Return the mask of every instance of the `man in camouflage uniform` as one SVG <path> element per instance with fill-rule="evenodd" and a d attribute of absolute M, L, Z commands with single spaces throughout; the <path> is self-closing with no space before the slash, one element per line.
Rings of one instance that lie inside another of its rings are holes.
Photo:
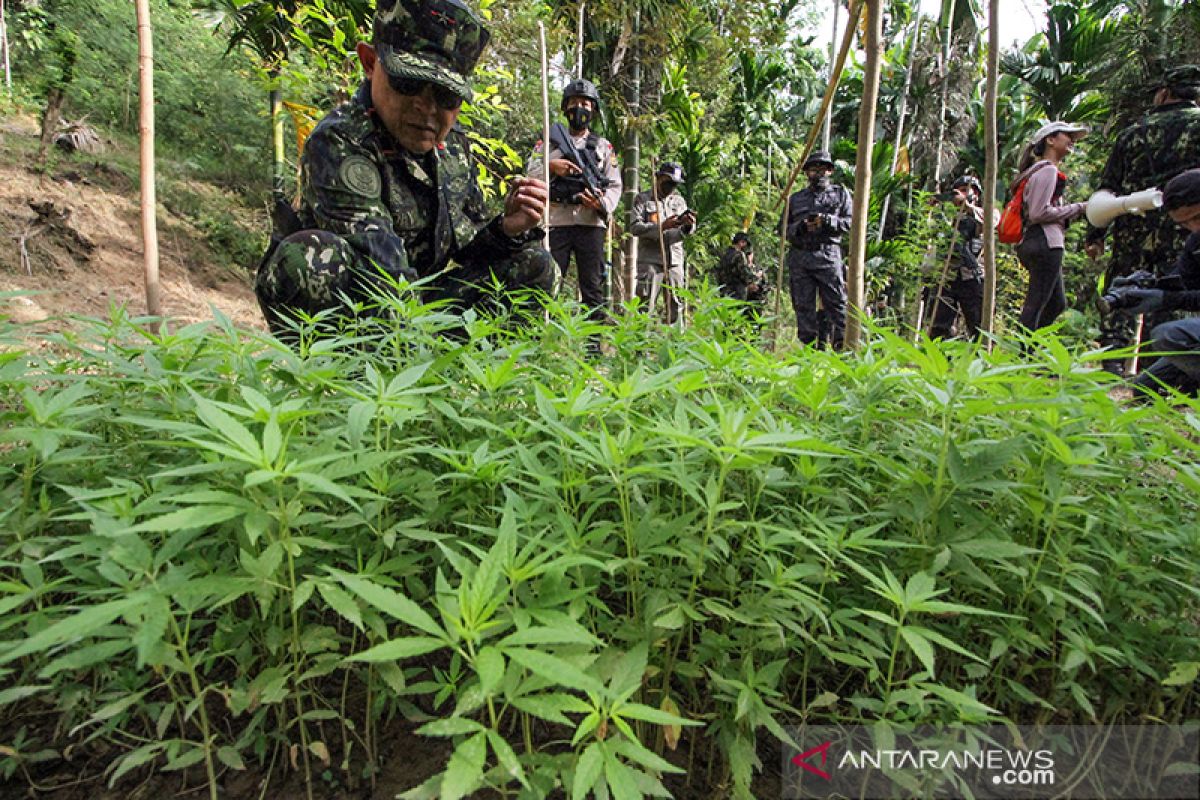
<path fill-rule="evenodd" d="M 981 187 L 977 179 L 971 176 L 962 176 L 953 183 L 950 191 L 934 199 L 952 202 L 957 208 L 955 237 L 945 273 L 941 274 L 939 284 L 930 288 L 930 299 L 936 303 L 932 311 L 931 338 L 949 339 L 956 319 L 961 312 L 966 335 L 973 338 L 978 336 L 982 315 L 984 272 L 979 259 L 982 251 L 983 211 L 979 203 Z"/>
<path fill-rule="evenodd" d="M 753 321 L 757 317 L 761 317 L 766 295 L 766 281 L 762 270 L 754 267 L 754 253 L 750 237 L 744 232 L 738 232 L 733 237 L 731 246 L 724 253 L 718 263 L 716 274 L 721 295 L 746 303 L 743 308 L 746 318 Z"/>
<path fill-rule="evenodd" d="M 1162 188 L 1172 178 L 1182 172 L 1200 165 L 1200 109 L 1196 102 L 1200 95 L 1200 66 L 1186 65 L 1167 70 L 1161 83 L 1155 87 L 1154 105 L 1141 120 L 1119 133 L 1096 189 L 1110 191 L 1118 196 L 1150 188 Z M 1172 263 L 1183 242 L 1183 233 L 1164 211 L 1153 211 L 1142 215 L 1122 215 L 1111 224 L 1112 236 L 1111 258 L 1104 280 L 1104 287 L 1111 287 L 1115 279 L 1139 270 L 1159 271 Z M 1133 338 L 1133 317 L 1126 312 L 1117 312 L 1102 319 L 1101 345 L 1116 348 L 1130 346 Z M 1093 259 L 1103 254 L 1106 230 L 1091 228 L 1087 234 L 1086 250 Z M 1120 361 L 1108 361 L 1104 368 L 1119 373 L 1124 369 Z M 1152 326 L 1167 317 L 1148 320 Z"/>
<path fill-rule="evenodd" d="M 670 287 L 684 286 L 684 252 L 683 239 L 695 230 L 696 220 L 695 214 L 687 208 L 687 201 L 676 189 L 686 181 L 683 169 L 677 164 L 665 161 L 655 174 L 656 188 L 638 193 L 632 205 L 630 233 L 638 237 L 637 294 L 650 312 L 658 290 L 664 282 Z M 671 325 L 678 319 L 680 303 L 669 289 L 666 293 L 667 321 Z"/>
<path fill-rule="evenodd" d="M 335 308 L 335 317 L 352 313 L 345 300 L 358 304 L 397 280 L 426 280 L 427 299 L 447 299 L 462 307 L 484 301 L 486 287 L 496 280 L 506 288 L 552 289 L 553 268 L 538 227 L 547 197 L 546 185 L 534 179 L 516 178 L 501 214 L 488 219 L 467 137 L 456 124 L 460 104 L 473 96 L 467 81 L 490 35 L 461 0 L 377 0 L 371 44 L 359 43 L 356 50 L 367 77 L 353 99 L 324 118 L 308 138 L 302 159 L 302 197 L 289 232 L 280 230 L 257 275 L 256 291 L 266 319 L 277 334 L 289 333 L 288 318 L 298 311 L 309 315 Z"/>
<path fill-rule="evenodd" d="M 830 181 L 834 165 L 831 156 L 826 150 L 811 153 L 803 167 L 810 185 L 791 196 L 788 202 L 786 232 L 791 247 L 787 257 L 790 291 L 797 322 L 797 334 L 801 343 L 811 344 L 817 341 L 820 330 L 816 305 L 818 292 L 829 323 L 828 341 L 837 349 L 843 344 L 846 298 L 844 264 L 840 243 L 843 235 L 849 230 L 852 210 L 852 196 L 848 190 Z"/>

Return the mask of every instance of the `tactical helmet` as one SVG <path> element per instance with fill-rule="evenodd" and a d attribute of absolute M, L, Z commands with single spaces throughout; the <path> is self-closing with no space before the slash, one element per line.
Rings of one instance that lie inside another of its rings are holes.
<path fill-rule="evenodd" d="M 562 100 L 560 105 L 560 109 L 565 112 L 568 100 L 572 97 L 583 97 L 590 100 L 598 112 L 600 105 L 600 97 L 596 86 L 590 81 L 581 78 L 572 81 L 565 86 L 562 93 Z"/>
<path fill-rule="evenodd" d="M 735 245 L 741 242 L 745 242 L 748 246 L 752 246 L 751 240 L 748 234 L 744 231 L 740 231 L 735 233 L 732 240 Z"/>
<path fill-rule="evenodd" d="M 462 0 L 377 0 L 373 24 L 372 40 L 384 69 L 391 77 L 429 81 L 448 88 L 468 102 L 473 96 L 468 80 L 490 37 L 490 33 Z"/>
<path fill-rule="evenodd" d="M 804 163 L 803 169 L 807 169 L 811 166 L 820 165 L 824 165 L 831 169 L 835 168 L 831 154 L 825 150 L 818 150 L 811 153 Z"/>
<path fill-rule="evenodd" d="M 681 166 L 672 162 L 663 162 L 655 174 L 667 177 L 671 181 L 676 184 L 681 184 L 685 183 L 685 176 Z"/>
<path fill-rule="evenodd" d="M 963 186 L 968 186 L 974 189 L 976 193 L 982 195 L 982 187 L 979 181 L 974 176 L 966 175 L 960 177 L 953 182 L 951 186 L 952 189 L 956 189 Z"/>

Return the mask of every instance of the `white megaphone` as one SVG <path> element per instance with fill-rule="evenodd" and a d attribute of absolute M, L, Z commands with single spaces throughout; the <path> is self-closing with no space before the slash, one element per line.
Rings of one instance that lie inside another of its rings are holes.
<path fill-rule="evenodd" d="M 1117 196 L 1106 190 L 1096 192 L 1088 200 L 1086 206 L 1086 215 L 1089 222 L 1097 228 L 1107 227 L 1115 218 L 1128 213 L 1140 214 L 1160 208 L 1163 202 L 1161 190 L 1156 189 L 1149 189 L 1123 196 Z"/>

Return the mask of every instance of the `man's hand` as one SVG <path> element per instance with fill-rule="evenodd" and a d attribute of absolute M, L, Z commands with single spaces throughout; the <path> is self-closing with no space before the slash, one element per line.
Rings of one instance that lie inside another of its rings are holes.
<path fill-rule="evenodd" d="M 805 220 L 805 225 L 810 232 L 816 232 L 823 226 L 823 215 L 815 214 Z"/>
<path fill-rule="evenodd" d="M 605 209 L 601 199 L 590 189 L 588 189 L 578 195 L 581 205 L 600 213 L 604 213 Z"/>
<path fill-rule="evenodd" d="M 551 174 L 558 177 L 564 177 L 572 175 L 581 174 L 582 170 L 578 165 L 567 159 L 558 158 L 550 160 L 549 165 Z"/>
<path fill-rule="evenodd" d="M 664 220 L 661 226 L 663 231 L 669 230 L 680 227 L 681 223 L 680 215 L 673 215 Z"/>
<path fill-rule="evenodd" d="M 1126 288 L 1121 293 L 1123 298 L 1137 304 L 1126 307 L 1125 311 L 1132 315 L 1142 315 L 1158 310 L 1163 306 L 1165 297 L 1164 291 L 1159 289 Z"/>
<path fill-rule="evenodd" d="M 548 196 L 546 185 L 540 180 L 529 178 L 517 178 L 512 181 L 509 193 L 505 200 L 502 227 L 505 234 L 511 237 L 517 237 L 527 232 L 541 223 Z"/>
<path fill-rule="evenodd" d="M 679 224 L 683 227 L 694 227 L 697 220 L 696 214 L 690 209 L 679 215 Z"/>
<path fill-rule="evenodd" d="M 1104 253 L 1105 249 L 1104 241 L 1101 240 L 1086 243 L 1084 250 L 1091 260 L 1094 261 L 1098 259 Z"/>

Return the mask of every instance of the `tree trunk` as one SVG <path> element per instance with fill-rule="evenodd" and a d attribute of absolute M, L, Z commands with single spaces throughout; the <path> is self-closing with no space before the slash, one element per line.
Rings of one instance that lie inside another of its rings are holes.
<path fill-rule="evenodd" d="M 999 0 L 989 0 L 989 34 L 985 97 L 985 162 L 984 191 L 983 262 L 985 278 L 982 323 L 982 330 L 988 334 L 994 333 L 995 300 L 997 281 L 995 249 L 996 244 L 994 220 L 996 200 L 996 187 L 998 176 L 998 140 L 997 101 L 999 47 Z"/>
<path fill-rule="evenodd" d="M 278 201 L 284 200 L 284 168 L 285 156 L 284 133 L 284 122 L 280 90 L 277 86 L 269 91 L 269 109 L 272 134 L 272 195 Z"/>
<path fill-rule="evenodd" d="M 551 118 L 549 108 L 549 76 L 547 43 L 544 22 L 538 21 L 541 68 L 541 99 L 543 147 L 542 156 L 542 180 L 546 187 L 550 187 L 551 177 L 550 165 L 551 143 Z M 544 206 L 542 223 L 544 228 L 543 246 L 548 252 L 550 248 L 550 203 L 546 202 Z"/>
<path fill-rule="evenodd" d="M 867 15 L 863 93 L 860 108 L 855 187 L 850 238 L 850 255 L 847 274 L 848 294 L 845 345 L 846 349 L 857 349 L 862 337 L 865 261 L 871 182 L 876 103 L 878 98 L 883 47 L 882 34 L 883 0 L 866 0 Z"/>
<path fill-rule="evenodd" d="M 156 219 L 156 193 L 153 63 L 153 50 L 149 0 L 136 0 L 136 10 L 139 53 L 139 106 L 141 206 L 141 217 L 144 252 L 144 277 L 148 315 L 161 319 L 162 311 Z M 211 756 L 206 746 L 205 753 L 209 761 L 209 773 L 212 774 Z M 154 322 L 152 326 L 157 331 L 161 322 Z"/>
<path fill-rule="evenodd" d="M 944 36 L 939 73 L 942 83 L 940 95 L 938 136 L 935 149 L 934 186 L 935 191 L 941 191 L 942 169 L 942 158 L 946 124 L 946 113 L 948 104 L 950 55 L 952 41 L 955 0 L 947 0 Z"/>
<path fill-rule="evenodd" d="M 61 117 L 61 112 L 65 99 L 65 93 L 62 87 L 58 85 L 54 85 L 49 89 L 41 123 L 41 130 L 38 159 L 44 161 L 50 145 L 57 131 Z"/>
<path fill-rule="evenodd" d="M 12 92 L 9 39 L 7 29 L 5 0 L 0 0 L 0 49 L 2 49 L 3 66 L 5 83 L 7 91 L 11 96 Z"/>
<path fill-rule="evenodd" d="M 913 59 L 919 42 L 920 24 L 919 9 L 914 20 L 914 28 L 909 47 L 908 63 L 899 112 L 889 174 L 894 175 L 897 168 L 899 156 L 903 143 L 904 126 L 913 75 Z M 889 193 L 883 200 L 876 242 L 883 242 L 891 198 Z"/>
<path fill-rule="evenodd" d="M 639 191 L 640 151 L 639 117 L 641 112 L 641 54 L 640 31 L 640 9 L 634 15 L 632 41 L 630 49 L 631 66 L 630 71 L 632 78 L 628 85 L 625 98 L 629 115 L 635 118 L 635 123 L 626 125 L 622 147 L 622 154 L 624 167 L 623 182 L 626 203 L 631 223 L 633 203 Z M 638 238 L 627 233 L 625 260 L 624 300 L 628 301 L 636 295 L 636 286 L 638 247 Z M 626 232 L 631 228 L 627 223 Z"/>
<path fill-rule="evenodd" d="M 833 72 L 836 59 L 835 55 L 838 41 L 837 33 L 838 27 L 838 22 L 841 0 L 833 0 L 832 30 L 829 49 L 830 67 L 830 80 L 833 81 Z M 830 151 L 831 137 L 831 115 L 825 115 L 822 131 L 822 149 Z"/>

